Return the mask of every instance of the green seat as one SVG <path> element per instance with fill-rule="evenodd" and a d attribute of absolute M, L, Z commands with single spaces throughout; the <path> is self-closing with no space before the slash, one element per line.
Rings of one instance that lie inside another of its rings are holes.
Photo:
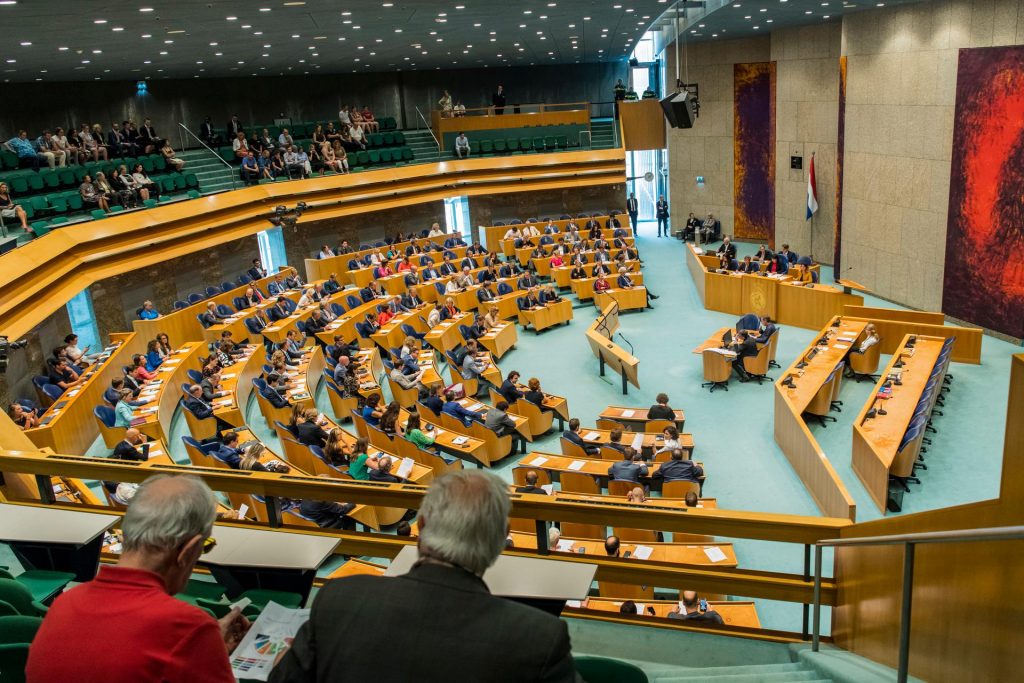
<path fill-rule="evenodd" d="M 167 194 L 161 194 L 158 200 L 159 203 L 166 203 L 171 201 L 171 197 Z"/>
<path fill-rule="evenodd" d="M 393 133 L 389 131 L 382 134 L 383 144 L 387 146 L 395 145 L 395 138 Z"/>
<path fill-rule="evenodd" d="M 25 668 L 27 664 L 29 646 L 43 621 L 39 617 L 33 616 L 12 615 L 0 617 L 0 672 L 3 672 L 3 682 L 8 683 L 20 683 L 25 681 Z"/>
<path fill-rule="evenodd" d="M 535 151 L 539 152 L 543 152 L 545 148 L 545 139 L 542 137 L 534 137 L 533 140 L 533 147 Z"/>
<path fill-rule="evenodd" d="M 376 133 L 370 133 L 366 138 L 367 145 L 370 147 L 378 147 L 383 146 L 384 142 L 384 138 L 382 134 Z"/>
<path fill-rule="evenodd" d="M 191 188 L 195 188 L 199 186 L 198 178 L 195 173 L 189 173 L 184 174 L 184 179 L 187 187 Z"/>
<path fill-rule="evenodd" d="M 124 212 L 124 209 L 125 210 L 123 206 L 119 204 L 115 204 L 110 206 L 111 213 L 115 213 Z"/>
<path fill-rule="evenodd" d="M 370 160 L 369 153 L 361 150 L 355 154 L 355 156 L 359 165 L 364 166 L 368 164 Z"/>
<path fill-rule="evenodd" d="M 40 220 L 38 221 L 33 221 L 30 225 L 32 229 L 37 236 L 41 236 L 49 232 L 49 222 L 46 220 Z"/>
<path fill-rule="evenodd" d="M 174 190 L 182 190 L 186 189 L 187 185 L 186 181 L 185 176 L 179 173 L 176 173 L 171 175 L 174 185 Z"/>
<path fill-rule="evenodd" d="M 77 185 L 74 170 L 67 168 L 60 170 L 58 174 L 59 180 L 59 184 L 69 188 Z"/>
<path fill-rule="evenodd" d="M 169 193 L 174 191 L 175 187 L 174 179 L 169 175 L 153 180 L 156 182 L 158 180 L 161 184 L 163 193 Z"/>
<path fill-rule="evenodd" d="M 73 171 L 75 180 L 75 185 L 80 184 L 83 180 L 87 172 L 84 166 L 79 165 L 79 166 L 74 167 Z"/>
<path fill-rule="evenodd" d="M 145 173 L 149 174 L 154 172 L 155 165 L 152 156 L 148 156 L 140 159 L 139 162 L 142 166 Z"/>
<path fill-rule="evenodd" d="M 557 140 L 555 136 L 545 136 L 545 146 L 548 151 L 553 150 L 557 148 Z"/>
<path fill-rule="evenodd" d="M 10 186 L 12 191 L 16 193 L 28 193 L 28 180 L 27 176 L 15 176 L 10 179 Z"/>
<path fill-rule="evenodd" d="M 394 136 L 394 143 L 397 145 L 405 145 L 406 141 L 405 137 L 403 132 L 399 131 L 396 131 L 391 134 Z"/>
<path fill-rule="evenodd" d="M 147 208 L 152 208 L 158 206 L 158 200 L 150 198 L 143 201 L 143 205 Z"/>
<path fill-rule="evenodd" d="M 507 150 L 511 152 L 516 152 L 520 151 L 520 141 L 516 138 L 507 138 L 505 142 Z"/>
<path fill-rule="evenodd" d="M 82 196 L 76 191 L 65 193 L 65 198 L 68 204 L 69 211 L 77 211 L 83 208 Z"/>
<path fill-rule="evenodd" d="M 302 596 L 297 593 L 268 589 L 251 589 L 242 593 L 241 597 L 249 598 L 253 604 L 261 608 L 266 606 L 271 601 L 288 608 L 298 608 L 302 606 Z"/>
<path fill-rule="evenodd" d="M 26 214 L 26 218 L 30 220 L 34 217 L 35 211 L 30 200 L 28 199 L 17 199 L 14 203 L 19 206 L 24 210 Z"/>
<path fill-rule="evenodd" d="M 30 200 L 34 210 L 38 213 L 52 210 L 52 208 L 49 204 L 46 196 L 33 196 Z"/>
<path fill-rule="evenodd" d="M 98 220 L 106 217 L 106 213 L 101 209 L 95 209 L 91 211 L 91 215 L 94 220 Z"/>
<path fill-rule="evenodd" d="M 519 144 L 520 148 L 523 152 L 527 152 L 531 151 L 533 147 L 533 143 L 531 138 L 520 138 Z"/>
<path fill-rule="evenodd" d="M 555 137 L 556 142 L 558 149 L 567 149 L 569 145 L 568 144 L 568 139 L 566 135 L 560 135 Z"/>
<path fill-rule="evenodd" d="M 479 155 L 481 150 L 481 146 L 480 141 L 476 140 L 470 140 L 470 151 L 471 155 Z"/>
<path fill-rule="evenodd" d="M 9 616 L 20 616 L 16 609 L 11 605 L 4 601 L 0 600 L 0 617 Z M 0 668 L 0 672 L 4 669 Z"/>
<path fill-rule="evenodd" d="M 502 139 L 497 139 L 493 141 L 493 149 L 495 153 L 505 153 L 507 150 L 506 140 Z"/>
<path fill-rule="evenodd" d="M 191 189 L 187 191 L 187 196 L 192 199 L 196 199 L 201 197 L 201 195 L 196 189 Z M 287 180 L 287 176 L 283 176 L 281 177 Z"/>
<path fill-rule="evenodd" d="M 225 590 L 223 586 L 214 582 L 206 581 L 190 578 L 187 583 L 186 587 L 180 593 L 176 594 L 177 598 L 194 604 L 196 598 L 218 601 L 223 597 Z"/>
<path fill-rule="evenodd" d="M 138 160 L 134 157 L 123 157 L 122 163 L 124 164 L 129 172 L 131 172 Z"/>
<path fill-rule="evenodd" d="M 59 187 L 60 181 L 59 172 L 55 169 L 42 169 L 39 174 L 42 181 L 45 187 L 53 189 Z"/>
<path fill-rule="evenodd" d="M 402 157 L 403 161 L 410 161 L 414 159 L 414 153 L 410 147 L 402 147 Z"/>
<path fill-rule="evenodd" d="M 48 200 L 54 212 L 59 213 L 66 213 L 69 208 L 67 199 L 64 194 L 57 194 L 55 195 L 49 195 Z"/>
<path fill-rule="evenodd" d="M 644 671 L 635 665 L 615 659 L 585 655 L 574 655 L 573 659 L 576 670 L 580 677 L 588 683 L 647 683 L 649 679 Z"/>
<path fill-rule="evenodd" d="M 0 151 L 0 161 L 3 167 L 12 169 L 17 168 L 19 164 L 17 155 L 7 150 Z"/>
<path fill-rule="evenodd" d="M 0 578 L 0 600 L 10 604 L 21 615 L 43 617 L 47 611 L 47 607 L 35 600 L 29 588 L 14 579 L 6 578 Z M 5 633 L 1 629 L 0 634 Z"/>
<path fill-rule="evenodd" d="M 492 140 L 488 139 L 480 140 L 480 153 L 485 155 L 488 154 L 493 154 L 494 148 Z"/>
<path fill-rule="evenodd" d="M 26 176 L 28 186 L 31 191 L 38 191 L 44 189 L 44 183 L 42 175 L 39 173 L 32 173 Z"/>
<path fill-rule="evenodd" d="M 66 216 L 56 216 L 50 220 L 51 227 L 57 227 L 61 225 L 65 224 L 69 222 L 69 218 Z"/>
<path fill-rule="evenodd" d="M 154 168 L 156 172 L 161 172 L 167 169 L 167 164 L 166 160 L 163 155 L 155 156 L 154 163 Z M 233 158 L 233 155 L 226 160 Z M 228 149 L 231 150 L 230 146 Z"/>
<path fill-rule="evenodd" d="M 369 162 L 372 164 L 379 164 L 381 160 L 380 156 L 380 152 L 377 150 L 370 150 L 368 153 Z"/>

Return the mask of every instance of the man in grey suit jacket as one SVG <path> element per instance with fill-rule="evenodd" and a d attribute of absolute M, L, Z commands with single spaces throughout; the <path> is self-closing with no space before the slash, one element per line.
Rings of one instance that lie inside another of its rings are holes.
<path fill-rule="evenodd" d="M 624 448 L 624 460 L 613 463 L 609 468 L 608 475 L 611 480 L 638 482 L 640 478 L 648 476 L 648 469 L 646 465 L 641 462 L 640 455 L 632 447 L 628 446 Z"/>
<path fill-rule="evenodd" d="M 489 472 L 463 469 L 435 480 L 424 497 L 417 521 L 420 531 L 418 542 L 419 560 L 407 574 L 398 577 L 356 576 L 330 581 L 316 595 L 309 620 L 299 631 L 293 644 L 269 676 L 270 683 L 326 683 L 336 681 L 484 681 L 502 683 L 535 681 L 570 682 L 576 680 L 566 623 L 538 609 L 492 596 L 481 577 L 505 547 L 510 505 L 505 483 Z M 389 649 L 387 656 L 361 638 L 353 638 L 353 633 L 387 634 L 402 646 Z"/>

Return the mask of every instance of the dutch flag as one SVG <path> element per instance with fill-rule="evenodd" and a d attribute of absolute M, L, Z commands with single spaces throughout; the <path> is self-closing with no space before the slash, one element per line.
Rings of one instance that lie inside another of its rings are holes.
<path fill-rule="evenodd" d="M 816 197 L 816 184 L 814 164 L 814 157 L 812 153 L 808 176 L 807 193 L 806 220 L 810 220 L 815 212 L 818 210 L 818 203 Z"/>

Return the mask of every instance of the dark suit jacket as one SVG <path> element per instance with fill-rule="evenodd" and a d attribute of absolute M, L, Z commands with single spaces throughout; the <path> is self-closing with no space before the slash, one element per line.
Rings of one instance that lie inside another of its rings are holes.
<path fill-rule="evenodd" d="M 562 437 L 579 446 L 588 454 L 598 454 L 600 449 L 599 446 L 594 445 L 587 442 L 576 432 L 567 429 L 563 432 Z"/>
<path fill-rule="evenodd" d="M 626 206 L 628 213 L 633 214 L 638 213 L 638 200 L 634 198 L 628 198 Z"/>
<path fill-rule="evenodd" d="M 205 402 L 194 397 L 190 396 L 185 399 L 185 407 L 192 411 L 195 416 L 200 419 L 204 419 L 213 416 L 213 411 L 212 406 Z"/>
<path fill-rule="evenodd" d="M 136 447 L 122 439 L 115 447 L 113 451 L 113 458 L 123 460 L 145 461 L 147 459 Z"/>
<path fill-rule="evenodd" d="M 658 470 L 653 474 L 654 478 L 660 478 L 666 481 L 672 481 L 683 480 L 700 483 L 700 478 L 704 476 L 704 472 L 702 468 L 691 460 L 671 460 L 662 463 Z"/>
<path fill-rule="evenodd" d="M 336 681 L 485 681 L 491 683 L 575 681 L 575 674 L 566 623 L 539 610 L 491 595 L 482 580 L 461 569 L 426 563 L 397 578 L 358 576 L 329 581 L 314 599 L 310 620 L 302 626 L 292 646 L 269 676 L 270 683 L 326 683 Z M 390 649 L 386 656 L 352 633 L 393 633 L 404 646 Z M 462 644 L 453 652 L 452 643 Z"/>
<path fill-rule="evenodd" d="M 324 446 L 329 435 L 319 425 L 313 422 L 303 422 L 296 427 L 297 437 L 300 442 L 306 445 Z"/>
<path fill-rule="evenodd" d="M 675 420 L 675 415 L 673 409 L 669 406 L 663 406 L 660 404 L 654 404 L 649 409 L 647 416 L 648 420 L 660 419 Z"/>
<path fill-rule="evenodd" d="M 499 392 L 510 405 L 516 402 L 518 399 L 523 397 L 523 394 L 511 381 L 505 380 L 500 387 Z"/>
<path fill-rule="evenodd" d="M 516 488 L 515 491 L 519 493 L 523 493 L 541 495 L 548 495 L 544 489 L 540 487 L 528 486 L 521 486 Z"/>
<path fill-rule="evenodd" d="M 723 243 L 716 252 L 716 254 L 726 253 L 730 259 L 736 258 L 736 248 L 734 244 L 730 243 L 727 245 Z"/>

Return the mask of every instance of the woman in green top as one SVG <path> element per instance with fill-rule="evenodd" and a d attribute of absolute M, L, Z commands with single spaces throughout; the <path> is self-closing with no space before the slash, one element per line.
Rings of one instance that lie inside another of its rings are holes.
<path fill-rule="evenodd" d="M 421 430 L 421 419 L 418 413 L 410 413 L 405 428 L 405 437 L 419 448 L 424 448 L 434 444 L 435 440 L 433 436 L 429 436 Z"/>
<path fill-rule="evenodd" d="M 369 480 L 369 469 L 378 469 L 378 457 L 367 455 L 367 451 L 369 443 L 367 439 L 360 437 L 356 442 L 349 457 L 349 474 L 356 480 Z"/>

